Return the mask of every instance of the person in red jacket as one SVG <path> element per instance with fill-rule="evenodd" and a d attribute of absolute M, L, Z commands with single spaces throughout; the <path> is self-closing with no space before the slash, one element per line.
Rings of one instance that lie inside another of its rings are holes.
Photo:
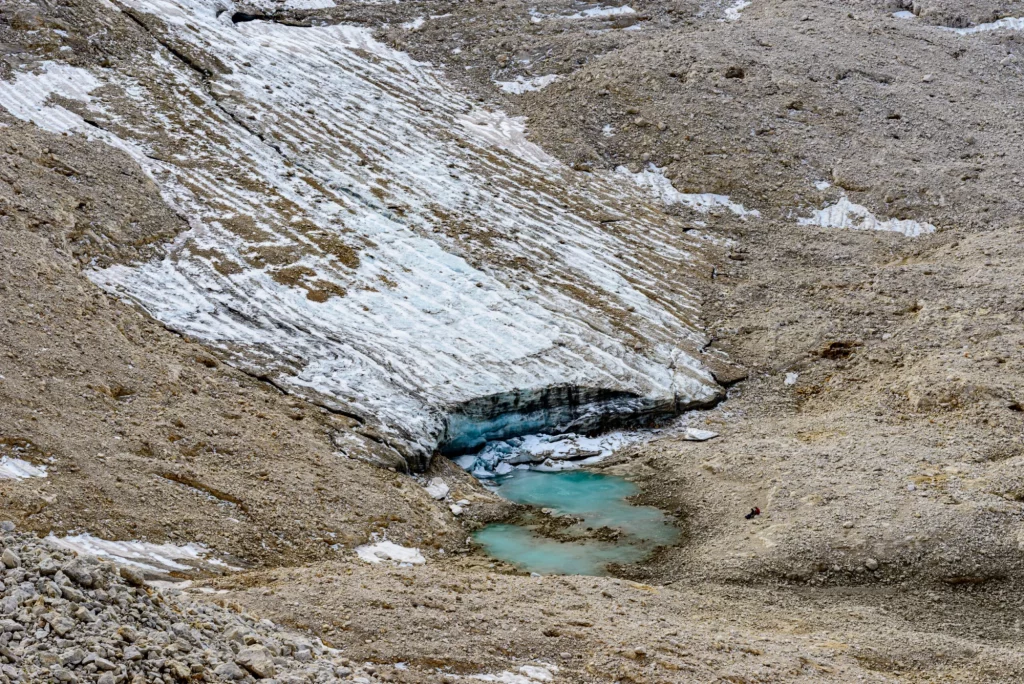
<path fill-rule="evenodd" d="M 746 514 L 745 519 L 750 520 L 762 513 L 758 506 L 751 509 L 750 513 Z"/>

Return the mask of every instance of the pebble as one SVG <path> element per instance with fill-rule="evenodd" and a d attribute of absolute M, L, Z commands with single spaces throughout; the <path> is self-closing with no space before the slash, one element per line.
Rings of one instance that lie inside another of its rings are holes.
<path fill-rule="evenodd" d="M 870 571 L 876 571 L 879 567 L 879 561 L 873 558 L 869 558 L 865 561 L 864 566 Z"/>

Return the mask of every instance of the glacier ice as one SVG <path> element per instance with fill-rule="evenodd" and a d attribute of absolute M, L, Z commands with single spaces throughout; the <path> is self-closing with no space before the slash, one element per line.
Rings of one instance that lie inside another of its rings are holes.
<path fill-rule="evenodd" d="M 102 71 L 49 62 L 0 82 L 0 106 L 49 130 L 85 135 L 117 147 L 135 158 L 190 227 L 153 262 L 114 264 L 88 274 L 100 287 L 136 302 L 164 324 L 217 350 L 228 362 L 335 411 L 356 417 L 372 437 L 397 451 L 413 469 L 424 469 L 438 445 L 457 451 L 494 438 L 554 428 L 585 431 L 632 412 L 670 412 L 714 402 L 723 392 L 701 362 L 700 300 L 693 282 L 707 272 L 706 242 L 687 234 L 683 222 L 662 212 L 660 197 L 625 179 L 569 170 L 528 140 L 523 121 L 480 107 L 450 86 L 438 71 L 376 41 L 368 28 L 347 25 L 299 27 L 258 20 L 233 24 L 221 0 L 127 0 L 124 4 L 165 23 L 167 35 L 213 66 L 203 75 L 166 48 Z M 523 405 L 508 415 L 486 411 L 477 399 L 520 397 Z M 573 394 L 595 398 L 587 405 L 558 406 L 554 400 Z"/>

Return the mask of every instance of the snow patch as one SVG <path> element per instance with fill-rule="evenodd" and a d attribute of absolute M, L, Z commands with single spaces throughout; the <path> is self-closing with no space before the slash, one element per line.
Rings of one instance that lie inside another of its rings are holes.
<path fill-rule="evenodd" d="M 692 194 L 679 192 L 674 187 L 669 179 L 663 175 L 663 170 L 650 163 L 647 168 L 637 173 L 632 173 L 624 166 L 616 167 L 615 175 L 630 179 L 638 186 L 643 188 L 666 205 L 682 204 L 704 214 L 716 208 L 725 208 L 737 215 L 743 217 L 751 216 L 759 218 L 760 214 L 758 210 L 748 210 L 740 204 L 731 201 L 728 196 L 709 193 Z"/>
<path fill-rule="evenodd" d="M 421 16 L 410 21 L 400 24 L 400 27 L 404 29 L 413 31 L 418 30 L 424 26 L 426 21 L 426 17 Z"/>
<path fill-rule="evenodd" d="M 89 534 L 82 534 L 56 538 L 52 533 L 44 539 L 52 545 L 79 553 L 109 560 L 115 563 L 125 565 L 160 574 L 164 574 L 170 571 L 190 571 L 208 565 L 237 571 L 242 569 L 231 566 L 216 558 L 209 557 L 211 551 L 202 544 L 192 543 L 181 545 L 152 543 L 140 541 L 113 541 L 97 538 Z M 189 565 L 177 561 L 190 561 Z"/>
<path fill-rule="evenodd" d="M 819 191 L 823 191 L 831 187 L 833 185 L 827 181 L 819 181 L 814 184 L 815 189 Z"/>
<path fill-rule="evenodd" d="M 425 559 L 420 552 L 419 549 L 404 547 L 387 540 L 382 540 L 374 543 L 360 546 L 355 548 L 355 552 L 360 559 L 368 563 L 377 564 L 387 561 L 395 562 L 402 566 L 425 564 Z"/>
<path fill-rule="evenodd" d="M 740 19 L 742 10 L 748 7 L 753 3 L 749 0 L 739 0 L 724 10 L 724 21 L 736 21 Z"/>
<path fill-rule="evenodd" d="M 946 28 L 961 36 L 990 31 L 1003 30 L 1024 31 L 1024 17 L 1010 17 L 1001 19 L 997 21 L 978 25 L 972 27 L 956 29 Z"/>
<path fill-rule="evenodd" d="M 602 128 L 602 135 L 605 137 L 612 137 L 615 135 L 615 131 L 614 127 L 610 124 L 605 124 Z"/>
<path fill-rule="evenodd" d="M 334 0 L 285 0 L 284 9 L 291 10 L 307 10 L 326 9 L 336 7 Z"/>
<path fill-rule="evenodd" d="M 80 116 L 60 106 L 47 104 L 52 95 L 58 94 L 64 97 L 85 102 L 91 101 L 90 92 L 103 84 L 92 73 L 85 69 L 54 62 L 44 62 L 37 67 L 38 73 L 32 72 L 17 74 L 12 82 L 0 79 L 0 104 L 14 116 L 22 120 L 31 121 L 41 128 L 56 133 L 61 133 L 89 128 Z"/>
<path fill-rule="evenodd" d="M 620 16 L 624 16 L 636 14 L 636 11 L 631 6 L 625 5 L 616 7 L 600 6 L 584 10 L 575 14 L 558 16 L 554 18 L 572 19 L 575 20 L 582 19 L 605 18 Z"/>
<path fill-rule="evenodd" d="M 859 230 L 873 230 L 899 232 L 909 237 L 914 237 L 935 232 L 936 226 L 911 220 L 889 219 L 878 219 L 864 206 L 851 202 L 847 197 L 843 197 L 837 203 L 815 211 L 811 217 L 798 219 L 799 225 L 811 225 Z"/>
<path fill-rule="evenodd" d="M 525 665 L 519 668 L 519 673 L 505 671 L 495 674 L 470 675 L 471 679 L 487 682 L 493 682 L 501 684 L 527 684 L 548 683 L 553 681 L 554 675 L 559 669 L 553 665 L 538 666 L 532 665 Z"/>
<path fill-rule="evenodd" d="M 892 13 L 892 17 L 899 19 L 915 19 L 916 15 L 912 12 L 907 10 L 902 10 Z"/>
<path fill-rule="evenodd" d="M 792 386 L 797 383 L 799 378 L 799 374 L 795 372 L 790 372 L 785 374 L 784 384 L 787 386 Z"/>
<path fill-rule="evenodd" d="M 561 77 L 555 73 L 546 75 L 527 78 L 520 76 L 513 81 L 496 81 L 495 84 L 504 92 L 512 94 L 521 94 L 540 90 L 558 80 Z"/>
<path fill-rule="evenodd" d="M 47 475 L 46 466 L 38 466 L 22 459 L 6 456 L 0 457 L 0 480 L 21 480 L 31 478 L 45 478 Z"/>

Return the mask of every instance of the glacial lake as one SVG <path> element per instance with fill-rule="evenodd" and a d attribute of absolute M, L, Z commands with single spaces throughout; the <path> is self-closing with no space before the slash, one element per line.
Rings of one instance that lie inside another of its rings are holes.
<path fill-rule="evenodd" d="M 631 505 L 626 499 L 638 492 L 636 485 L 620 477 L 579 470 L 552 472 L 518 469 L 496 479 L 496 494 L 515 502 L 550 509 L 557 515 L 567 515 L 583 519 L 560 530 L 558 539 L 540 535 L 529 525 L 491 524 L 472 535 L 488 554 L 527 571 L 546 574 L 607 575 L 609 563 L 635 563 L 649 556 L 656 547 L 676 542 L 680 534 L 669 517 L 657 508 Z M 585 537 L 602 528 L 601 540 Z"/>

